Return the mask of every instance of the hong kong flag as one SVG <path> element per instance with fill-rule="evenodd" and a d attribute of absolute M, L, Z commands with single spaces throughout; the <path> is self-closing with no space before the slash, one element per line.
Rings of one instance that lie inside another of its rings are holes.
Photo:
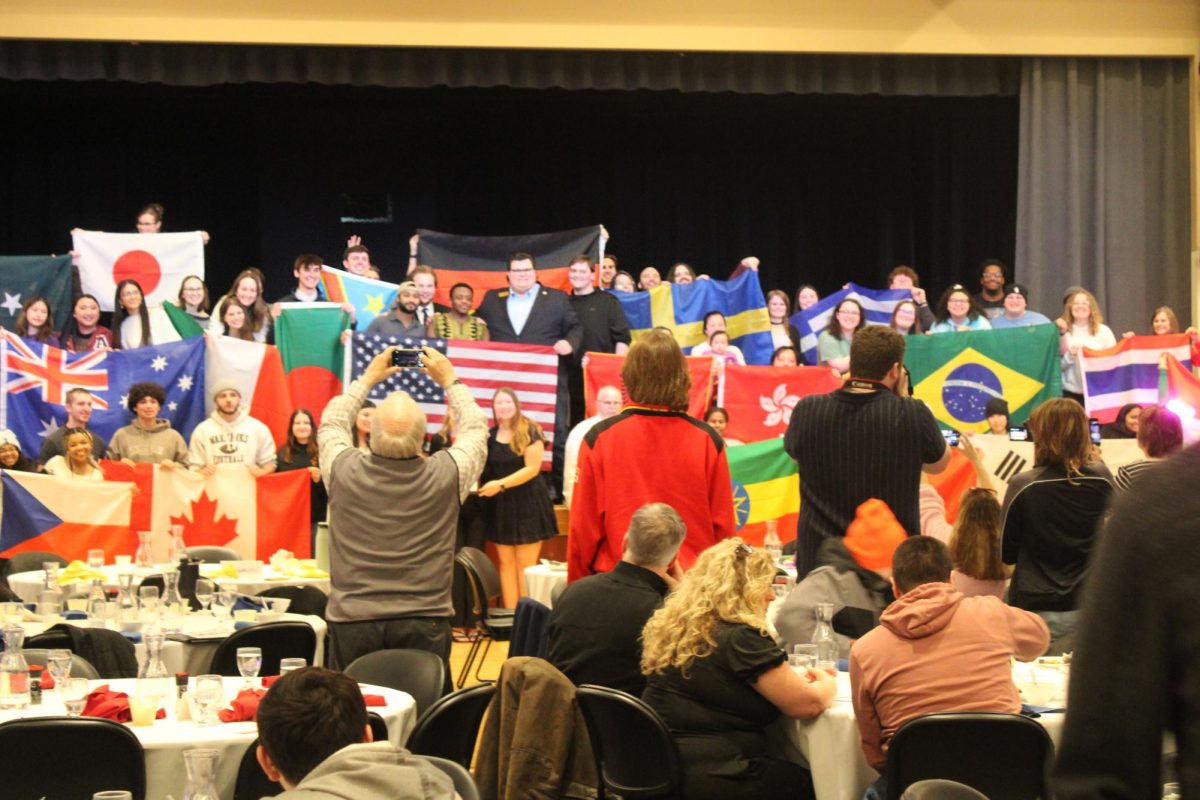
<path fill-rule="evenodd" d="M 827 393 L 843 386 L 837 372 L 828 367 L 790 367 L 744 366 L 732 364 L 726 366 L 718 392 L 717 404 L 724 407 L 729 415 L 725 437 L 743 442 L 754 442 L 781 436 L 786 432 L 792 411 L 799 399 L 809 395 Z"/>
<path fill-rule="evenodd" d="M 77 260 L 83 292 L 96 296 L 103 310 L 112 312 L 116 286 L 124 279 L 135 279 L 142 288 L 149 306 L 156 306 L 166 302 L 176 302 L 182 280 L 192 274 L 204 279 L 204 249 L 200 231 L 158 234 L 116 233 L 78 231 L 73 234 L 73 248 L 78 254 Z"/>

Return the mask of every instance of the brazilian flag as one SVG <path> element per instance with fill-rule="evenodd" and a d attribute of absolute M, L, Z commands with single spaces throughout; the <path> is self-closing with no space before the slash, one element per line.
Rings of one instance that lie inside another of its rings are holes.
<path fill-rule="evenodd" d="M 796 462 L 784 451 L 782 438 L 778 437 L 756 443 L 726 447 L 726 451 L 732 483 L 736 524 L 739 530 L 750 524 L 772 520 L 798 513 L 800 503 L 798 469 Z"/>
<path fill-rule="evenodd" d="M 1061 370 L 1059 358 L 1057 329 L 1053 324 L 1029 327 L 982 331 L 949 333 L 908 337 L 905 362 L 911 374 L 914 397 L 924 401 L 942 426 L 964 431 L 983 431 L 987 429 L 985 409 L 987 402 L 995 397 L 1006 400 L 1010 410 L 1010 424 L 1023 424 L 1033 409 L 1046 400 L 1061 396 Z"/>

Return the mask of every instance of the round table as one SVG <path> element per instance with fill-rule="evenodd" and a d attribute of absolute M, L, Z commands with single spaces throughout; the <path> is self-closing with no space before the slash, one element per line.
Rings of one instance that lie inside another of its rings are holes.
<path fill-rule="evenodd" d="M 526 568 L 524 572 L 527 596 L 543 604 L 548 608 L 552 608 L 551 598 L 556 587 L 561 585 L 565 586 L 567 579 L 567 568 L 563 567 L 550 566 L 545 564 L 538 564 Z"/>
<path fill-rule="evenodd" d="M 203 727 L 192 721 L 178 721 L 174 713 L 174 697 L 166 705 L 167 716 L 146 727 L 126 725 L 138 738 L 145 750 L 147 777 L 147 798 L 182 797 L 186 779 L 183 751 L 198 748 L 217 749 L 221 755 L 215 783 L 220 797 L 233 798 L 239 765 L 246 749 L 258 735 L 255 721 L 239 722 Z M 376 686 L 362 685 L 364 694 L 380 695 L 387 701 L 385 706 L 368 708 L 387 721 L 390 742 L 403 745 L 416 722 L 415 702 L 407 693 Z M 21 710 L 0 712 L 0 722 L 26 717 L 62 716 L 65 712 L 57 691 L 44 692 L 43 704 Z M 92 681 L 92 687 L 106 685 L 113 690 L 136 694 L 136 679 Z M 225 678 L 226 703 L 234 698 L 242 684 L 242 678 Z"/>

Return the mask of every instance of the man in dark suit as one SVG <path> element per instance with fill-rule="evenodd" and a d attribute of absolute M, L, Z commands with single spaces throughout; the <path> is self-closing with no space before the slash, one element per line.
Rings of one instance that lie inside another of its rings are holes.
<path fill-rule="evenodd" d="M 533 257 L 526 253 L 515 253 L 508 260 L 509 288 L 488 290 L 476 313 L 488 326 L 492 342 L 551 345 L 559 356 L 553 452 L 553 490 L 556 497 L 561 496 L 564 445 L 569 422 L 567 377 L 568 357 L 580 347 L 583 333 L 582 327 L 566 293 L 559 290 L 543 287 L 538 282 Z"/>

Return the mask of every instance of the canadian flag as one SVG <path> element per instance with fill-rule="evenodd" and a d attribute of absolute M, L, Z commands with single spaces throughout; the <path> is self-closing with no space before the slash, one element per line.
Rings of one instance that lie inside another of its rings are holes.
<path fill-rule="evenodd" d="M 113 311 L 116 285 L 126 279 L 136 280 L 141 287 L 148 307 L 156 307 L 165 302 L 176 302 L 181 283 L 188 275 L 195 275 L 203 279 L 205 266 L 202 233 L 198 231 L 160 234 L 114 233 L 87 231 L 76 231 L 73 235 L 73 249 L 78 255 L 74 261 L 79 269 L 82 292 L 95 295 L 103 311 Z"/>
<path fill-rule="evenodd" d="M 255 478 L 242 466 L 218 466 L 214 474 L 206 477 L 182 468 L 168 469 L 149 464 L 129 465 L 118 462 L 103 461 L 102 466 L 106 480 L 132 482 L 137 486 L 130 516 L 130 528 L 134 531 L 151 531 L 154 556 L 157 563 L 166 560 L 171 524 L 183 524 L 183 539 L 188 546 L 210 545 L 232 548 L 242 558 L 267 560 L 279 549 L 289 550 L 299 558 L 311 558 L 310 515 L 310 491 L 312 481 L 308 470 L 288 471 Z"/>

